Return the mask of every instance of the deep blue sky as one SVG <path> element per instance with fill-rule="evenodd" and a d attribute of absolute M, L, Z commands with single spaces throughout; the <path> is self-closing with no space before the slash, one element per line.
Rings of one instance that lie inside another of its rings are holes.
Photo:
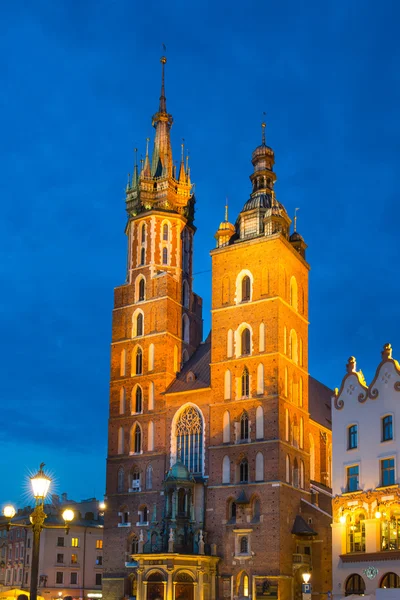
<path fill-rule="evenodd" d="M 2 3 L 0 46 L 0 195 L 3 215 L 0 221 L 1 315 L 1 351 L 0 500 L 13 500 L 23 505 L 26 474 L 44 460 L 57 478 L 56 492 L 66 491 L 75 498 L 103 495 L 107 429 L 110 333 L 113 287 L 125 281 L 124 188 L 136 145 L 144 152 L 146 136 L 152 136 L 151 115 L 156 111 L 159 97 L 161 43 L 167 44 L 166 92 L 168 110 L 174 115 L 173 142 L 176 160 L 183 136 L 190 151 L 192 174 L 197 196 L 195 272 L 210 269 L 209 254 L 227 195 L 233 220 L 250 194 L 251 153 L 260 140 L 261 113 L 267 112 L 267 139 L 276 154 L 277 196 L 291 214 L 300 206 L 298 228 L 309 244 L 310 280 L 310 372 L 329 386 L 339 386 L 348 356 L 354 353 L 369 382 L 379 361 L 382 344 L 389 340 L 400 358 L 400 324 L 398 316 L 398 257 L 400 126 L 400 53 L 398 35 L 400 7 L 394 2 L 358 0 L 316 1 L 179 2 L 146 2 L 91 0 L 25 1 L 11 0 Z M 197 275 L 194 288 L 204 297 L 205 333 L 209 329 L 210 272 Z"/>

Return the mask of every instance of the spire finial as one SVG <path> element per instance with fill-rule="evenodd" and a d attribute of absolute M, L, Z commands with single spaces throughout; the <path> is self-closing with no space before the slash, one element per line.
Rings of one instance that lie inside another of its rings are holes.
<path fill-rule="evenodd" d="M 137 157 L 137 153 L 138 149 L 136 148 L 134 148 L 134 165 L 132 181 L 132 187 L 136 187 L 136 186 L 138 182 L 138 170 Z"/>
<path fill-rule="evenodd" d="M 300 208 L 295 208 L 294 221 L 294 232 L 298 231 L 297 230 L 297 212 L 299 209 Z"/>
<path fill-rule="evenodd" d="M 148 157 L 149 151 L 149 145 L 150 139 L 148 136 L 146 139 L 146 157 Z"/>
<path fill-rule="evenodd" d="M 226 197 L 225 210 L 225 222 L 228 222 L 228 197 Z"/>
<path fill-rule="evenodd" d="M 166 107 L 165 86 L 165 65 L 167 61 L 166 56 L 161 56 L 160 61 L 162 65 L 162 77 L 161 90 L 160 101 L 159 112 L 166 112 Z M 163 48 L 164 52 L 166 51 L 166 47 L 163 43 Z"/>
<path fill-rule="evenodd" d="M 184 138 L 182 138 L 181 151 L 181 161 L 179 173 L 179 182 L 186 183 L 185 160 L 184 162 Z"/>
<path fill-rule="evenodd" d="M 184 163 L 184 142 L 185 142 L 184 138 L 182 138 L 181 151 L 181 162 Z"/>
<path fill-rule="evenodd" d="M 266 124 L 265 120 L 266 114 L 267 113 L 263 112 L 263 120 L 261 124 L 262 130 L 262 145 L 265 146 L 266 144 L 266 136 L 265 134 Z"/>

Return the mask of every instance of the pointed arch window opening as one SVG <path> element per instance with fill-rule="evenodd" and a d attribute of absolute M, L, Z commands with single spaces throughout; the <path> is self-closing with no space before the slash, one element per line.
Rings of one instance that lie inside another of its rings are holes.
<path fill-rule="evenodd" d="M 136 336 L 139 337 L 143 336 L 144 332 L 143 321 L 143 317 L 142 313 L 139 313 L 137 316 L 136 327 Z"/>
<path fill-rule="evenodd" d="M 190 472 L 196 474 L 201 474 L 203 470 L 203 425 L 201 416 L 195 407 L 189 405 L 181 414 L 178 419 L 175 432 L 176 438 L 176 447 L 180 449 L 180 459 Z"/>
<path fill-rule="evenodd" d="M 141 280 L 140 278 L 138 289 L 138 300 L 140 301 L 144 301 L 145 299 L 145 280 L 143 277 Z"/>
<path fill-rule="evenodd" d="M 141 434 L 141 430 L 139 426 L 140 425 L 136 425 L 134 433 L 134 453 L 141 453 L 141 438 L 142 438 Z"/>
<path fill-rule="evenodd" d="M 143 370 L 143 356 L 141 348 L 138 348 L 137 352 L 136 353 L 135 363 L 136 371 L 136 375 L 141 375 Z"/>
<path fill-rule="evenodd" d="M 143 245 L 146 241 L 146 228 L 145 224 L 143 224 L 141 230 L 141 241 Z"/>
<path fill-rule="evenodd" d="M 249 475 L 248 462 L 246 459 L 243 459 L 240 464 L 239 467 L 239 479 L 240 483 L 248 483 L 249 479 Z"/>
<path fill-rule="evenodd" d="M 169 241 L 169 227 L 167 223 L 164 223 L 163 228 L 163 241 Z"/>
<path fill-rule="evenodd" d="M 168 250 L 165 246 L 162 251 L 162 264 L 164 265 L 168 265 Z"/>
<path fill-rule="evenodd" d="M 242 280 L 242 302 L 246 302 L 250 301 L 251 293 L 251 284 L 250 277 L 246 275 L 245 275 Z"/>
<path fill-rule="evenodd" d="M 242 356 L 249 355 L 250 355 L 251 349 L 251 336 L 250 331 L 247 327 L 243 329 L 241 336 L 241 352 Z"/>
<path fill-rule="evenodd" d="M 247 368 L 245 367 L 242 374 L 241 379 L 241 387 L 242 397 L 249 397 L 249 373 Z"/>
<path fill-rule="evenodd" d="M 138 413 L 142 413 L 143 407 L 143 394 L 141 386 L 137 386 L 135 396 L 135 412 Z"/>
<path fill-rule="evenodd" d="M 240 440 L 243 441 L 247 441 L 249 438 L 249 421 L 248 416 L 246 412 L 245 412 L 241 415 L 240 422 Z"/>
<path fill-rule="evenodd" d="M 240 553 L 243 554 L 247 554 L 248 552 L 248 540 L 247 536 L 243 536 L 240 540 Z"/>
<path fill-rule="evenodd" d="M 142 267 L 145 263 L 145 249 L 146 248 L 142 247 L 140 253 L 140 264 Z"/>

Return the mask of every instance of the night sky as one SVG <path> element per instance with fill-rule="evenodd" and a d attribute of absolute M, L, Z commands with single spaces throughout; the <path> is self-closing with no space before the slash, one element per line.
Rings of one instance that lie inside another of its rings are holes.
<path fill-rule="evenodd" d="M 146 136 L 154 137 L 150 119 L 158 106 L 162 44 L 167 44 L 166 87 L 167 107 L 175 119 L 172 134 L 174 157 L 178 161 L 182 136 L 190 152 L 192 180 L 196 183 L 195 289 L 204 299 L 204 333 L 208 333 L 210 321 L 210 251 L 228 197 L 233 222 L 250 194 L 251 152 L 260 142 L 264 110 L 267 123 L 267 142 L 276 151 L 277 195 L 291 216 L 298 206 L 298 228 L 309 245 L 310 281 L 309 372 L 331 387 L 340 386 L 348 356 L 353 355 L 370 383 L 384 342 L 391 341 L 395 357 L 400 358 L 399 283 L 398 260 L 400 125 L 400 51 L 398 38 L 399 8 L 395 2 L 358 0 L 321 1 L 194 1 L 150 2 L 86 0 L 29 1 L 7 0 L 1 6 L 0 64 L 1 254 L 1 349 L 0 500 L 27 504 L 26 478 L 43 460 L 57 479 L 53 491 L 79 499 L 104 494 L 107 433 L 109 366 L 113 288 L 125 281 L 126 256 L 124 190 L 128 172 L 132 170 L 134 146 L 144 153 Z"/>

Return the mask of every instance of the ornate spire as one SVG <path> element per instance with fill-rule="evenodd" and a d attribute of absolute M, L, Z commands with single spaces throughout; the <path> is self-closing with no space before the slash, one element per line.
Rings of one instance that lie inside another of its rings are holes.
<path fill-rule="evenodd" d="M 179 182 L 184 183 L 186 182 L 185 161 L 184 163 L 184 140 L 182 137 L 181 152 L 181 160 L 179 174 Z"/>
<path fill-rule="evenodd" d="M 262 129 L 262 146 L 265 146 L 266 144 L 266 133 L 265 135 L 266 123 L 264 122 L 263 121 L 261 125 Z"/>
<path fill-rule="evenodd" d="M 162 75 L 161 92 L 159 110 L 153 117 L 153 125 L 156 130 L 156 134 L 154 144 L 154 149 L 152 158 L 151 175 L 155 177 L 165 177 L 172 176 L 173 166 L 172 152 L 170 138 L 170 129 L 174 120 L 171 115 L 167 113 L 166 107 L 165 86 L 165 69 L 166 59 L 164 55 L 160 60 L 162 65 Z"/>
<path fill-rule="evenodd" d="M 137 157 L 137 153 L 138 149 L 136 147 L 134 150 L 134 166 L 132 182 L 132 187 L 136 187 L 138 183 L 138 170 Z"/>
<path fill-rule="evenodd" d="M 149 156 L 149 146 L 150 138 L 146 138 L 146 153 L 144 165 L 143 175 L 146 177 L 151 177 L 151 172 Z"/>

